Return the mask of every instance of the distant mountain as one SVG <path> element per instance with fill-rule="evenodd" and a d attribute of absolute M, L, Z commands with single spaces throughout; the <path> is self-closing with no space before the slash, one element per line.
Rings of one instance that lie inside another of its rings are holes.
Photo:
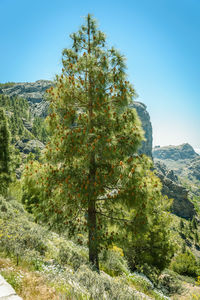
<path fill-rule="evenodd" d="M 186 184 L 196 195 L 200 196 L 200 155 L 194 150 L 192 146 L 187 143 L 177 146 L 155 147 L 152 152 L 153 153 L 154 163 L 159 162 L 163 163 L 179 177 L 182 183 Z"/>
<path fill-rule="evenodd" d="M 44 100 L 45 91 L 50 88 L 53 84 L 53 82 L 48 80 L 37 80 L 39 81 L 29 83 L 29 82 L 7 84 L 0 86 L 1 90 L 1 94 L 2 93 L 11 97 L 14 96 L 20 97 L 25 99 L 28 100 L 29 106 L 30 104 L 30 109 L 33 116 L 44 117 L 46 117 L 48 109 L 48 103 Z"/>
<path fill-rule="evenodd" d="M 173 145 L 161 147 L 158 146 L 153 149 L 153 157 L 157 159 L 169 159 L 174 160 L 189 159 L 193 159 L 199 156 L 194 150 L 192 146 L 190 144 L 186 143 L 185 143 L 178 146 L 171 146 Z"/>

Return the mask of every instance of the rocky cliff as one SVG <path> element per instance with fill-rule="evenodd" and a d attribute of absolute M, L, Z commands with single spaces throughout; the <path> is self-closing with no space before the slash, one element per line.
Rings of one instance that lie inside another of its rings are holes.
<path fill-rule="evenodd" d="M 48 107 L 48 103 L 44 100 L 45 91 L 52 86 L 53 82 L 52 81 L 44 80 L 38 80 L 38 81 L 31 83 L 26 82 L 24 83 L 16 83 L 16 84 L 9 87 L 6 87 L 1 89 L 3 93 L 8 95 L 11 96 L 18 96 L 24 98 L 28 100 L 31 108 L 31 112 L 34 116 L 45 117 L 47 114 Z"/>
<path fill-rule="evenodd" d="M 198 157 L 198 155 L 194 150 L 190 144 L 186 143 L 183 144 L 178 146 L 172 146 L 158 147 L 158 146 L 153 149 L 153 157 L 157 159 L 169 159 L 173 160 L 188 159 L 192 159 L 196 157 Z"/>
<path fill-rule="evenodd" d="M 45 101 L 45 92 L 49 87 L 53 85 L 52 81 L 43 80 L 39 80 L 32 83 L 17 83 L 11 87 L 7 87 L 2 89 L 3 93 L 4 93 L 10 96 L 17 95 L 26 99 L 29 101 L 31 107 L 31 111 L 34 116 L 46 117 L 48 109 L 48 102 Z M 146 107 L 143 103 L 134 101 L 132 106 L 136 109 L 139 116 L 142 122 L 142 126 L 145 133 L 145 141 L 143 141 L 142 146 L 139 151 L 140 153 L 144 153 L 152 158 L 152 128 L 149 114 L 146 109 Z"/>
<path fill-rule="evenodd" d="M 12 96 L 17 95 L 28 100 L 29 102 L 34 103 L 40 103 L 43 99 L 44 94 L 47 88 L 48 89 L 51 85 L 52 87 L 52 81 L 44 80 L 38 80 L 38 81 L 31 83 L 26 82 L 24 83 L 17 83 L 9 87 L 2 88 L 3 93 L 8 94 L 6 95 Z"/>
<path fill-rule="evenodd" d="M 165 164 L 159 161 L 158 161 L 153 165 L 155 165 L 157 176 L 159 177 L 161 181 L 163 186 L 162 191 L 163 194 L 168 196 L 169 199 L 174 199 L 172 203 L 171 210 L 173 213 L 180 217 L 188 219 L 192 219 L 196 212 L 193 204 L 189 199 L 189 191 L 181 185 L 179 181 L 177 176 L 174 174 L 173 170 L 169 170 Z"/>

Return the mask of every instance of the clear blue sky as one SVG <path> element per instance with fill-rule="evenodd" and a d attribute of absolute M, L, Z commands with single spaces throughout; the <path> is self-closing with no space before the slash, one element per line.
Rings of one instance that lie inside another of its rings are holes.
<path fill-rule="evenodd" d="M 61 69 L 61 53 L 63 48 L 71 46 L 69 34 L 76 31 L 83 22 L 83 16 L 92 13 L 98 19 L 100 27 L 107 35 L 109 44 L 119 49 L 127 58 L 127 63 L 129 79 L 134 85 L 139 96 L 137 100 L 145 103 L 150 114 L 153 127 L 154 145 L 180 144 L 188 141 L 194 148 L 200 148 L 200 99 L 199 95 L 200 85 L 200 0 L 103 0 L 99 1 L 83 0 L 70 1 L 66 0 L 0 0 L 0 9 L 1 13 L 0 24 L 1 28 L 0 43 L 0 82 L 13 81 L 17 82 L 34 81 L 40 79 L 53 79 L 55 74 L 59 73 Z"/>

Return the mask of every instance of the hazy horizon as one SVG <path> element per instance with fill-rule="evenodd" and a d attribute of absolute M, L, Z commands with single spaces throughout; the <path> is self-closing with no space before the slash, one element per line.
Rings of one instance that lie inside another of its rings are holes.
<path fill-rule="evenodd" d="M 72 46 L 69 35 L 77 30 L 83 22 L 83 17 L 89 12 L 93 14 L 100 24 L 100 29 L 107 34 L 108 45 L 113 45 L 123 53 L 127 59 L 127 72 L 129 79 L 133 84 L 139 97 L 135 100 L 145 103 L 150 116 L 153 128 L 153 145 L 178 145 L 189 142 L 194 148 L 200 148 L 200 106 L 199 95 L 200 61 L 199 57 L 200 49 L 200 38 L 199 34 L 200 18 L 200 2 L 193 0 L 170 0 L 166 1 L 154 0 L 139 0 L 122 1 L 104 1 L 95 3 L 90 0 L 71 3 L 63 0 L 50 1 L 1 0 L 0 8 L 3 13 L 0 20 L 2 30 L 0 54 L 0 82 L 12 81 L 17 82 L 31 82 L 42 79 L 47 80 L 52 80 L 56 74 L 61 72 L 61 55 L 63 48 Z"/>

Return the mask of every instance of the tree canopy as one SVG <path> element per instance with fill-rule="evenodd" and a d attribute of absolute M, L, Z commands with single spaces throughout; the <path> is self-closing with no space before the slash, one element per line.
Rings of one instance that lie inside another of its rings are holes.
<path fill-rule="evenodd" d="M 136 93 L 127 77 L 125 59 L 116 49 L 107 47 L 105 34 L 98 29 L 94 18 L 89 14 L 78 32 L 71 35 L 72 43 L 72 48 L 63 50 L 62 61 L 63 65 L 62 74 L 56 76 L 55 85 L 47 91 L 50 104 L 50 113 L 48 117 L 49 128 L 52 135 L 50 140 L 46 147 L 44 163 L 32 162 L 27 166 L 24 176 L 27 189 L 25 196 L 27 204 L 40 220 L 46 221 L 50 226 L 69 228 L 69 233 L 75 235 L 81 232 L 88 232 L 89 261 L 99 270 L 98 254 L 102 248 L 120 239 L 124 239 L 119 230 L 127 229 L 125 235 L 128 239 L 128 232 L 135 236 L 148 231 L 149 227 L 156 215 L 155 206 L 164 208 L 160 182 L 151 169 L 152 165 L 151 159 L 142 154 L 138 156 L 137 151 L 143 138 L 143 134 L 140 121 L 135 110 L 129 107 Z"/>

